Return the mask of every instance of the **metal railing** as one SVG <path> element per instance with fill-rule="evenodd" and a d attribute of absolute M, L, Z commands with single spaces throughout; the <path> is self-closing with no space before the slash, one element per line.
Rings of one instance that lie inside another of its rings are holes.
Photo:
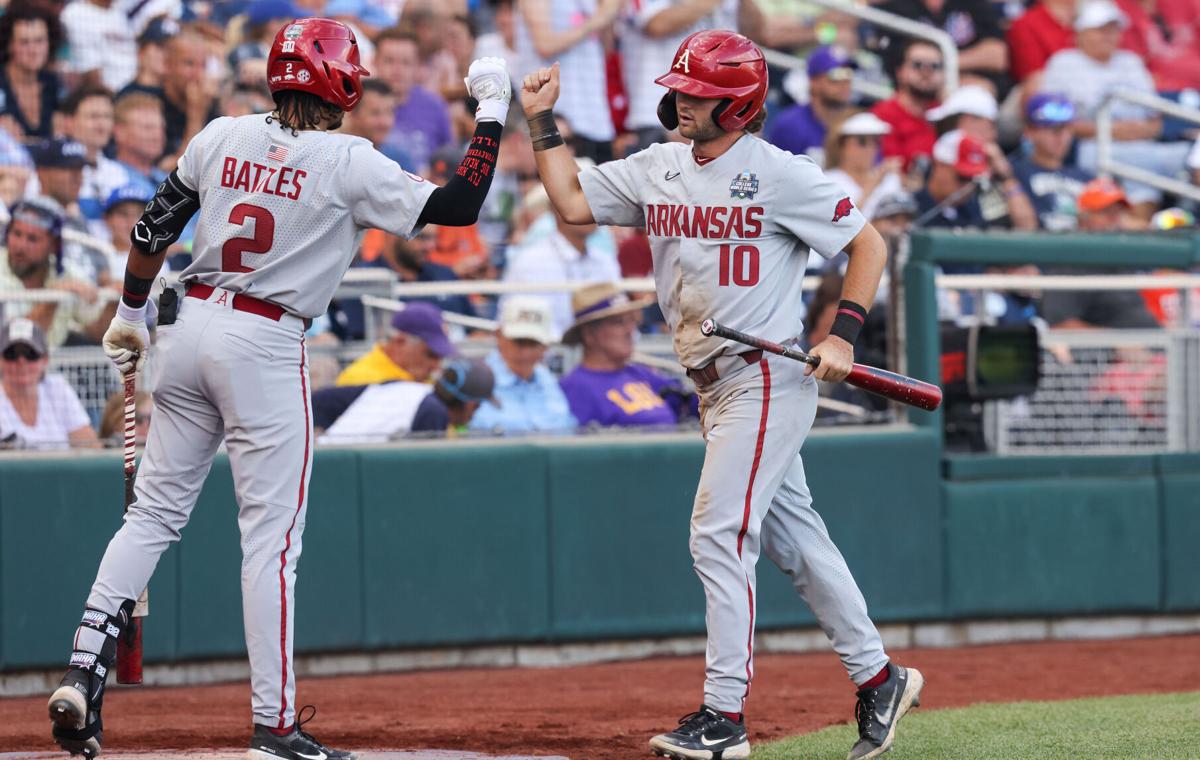
<path fill-rule="evenodd" d="M 927 40 L 937 45 L 942 50 L 945 75 L 946 92 L 952 92 L 958 88 L 958 49 L 951 36 L 942 30 L 898 15 L 883 11 L 869 5 L 859 5 L 847 0 L 811 0 L 812 4 L 849 15 L 883 28 L 909 36 Z M 803 59 L 778 51 L 763 50 L 768 63 L 785 68 L 801 68 L 806 64 Z M 869 83 L 855 81 L 855 88 L 869 96 L 880 97 Z M 881 97 L 888 97 L 892 93 L 888 92 Z"/>
<path fill-rule="evenodd" d="M 1200 110 L 1184 106 L 1159 96 L 1125 89 L 1119 89 L 1106 95 L 1096 114 L 1097 172 L 1103 174 L 1108 174 L 1149 185 L 1163 191 L 1195 200 L 1200 200 L 1200 188 L 1193 184 L 1166 177 L 1130 164 L 1114 160 L 1112 155 L 1113 129 L 1112 107 L 1117 101 L 1122 101 L 1193 123 L 1200 124 Z"/>

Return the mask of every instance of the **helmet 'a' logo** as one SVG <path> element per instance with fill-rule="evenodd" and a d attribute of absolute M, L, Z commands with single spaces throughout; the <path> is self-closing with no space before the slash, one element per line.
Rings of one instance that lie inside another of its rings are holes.
<path fill-rule="evenodd" d="M 837 222 L 845 217 L 849 216 L 854 207 L 849 197 L 845 197 L 838 201 L 833 215 L 832 222 Z"/>
<path fill-rule="evenodd" d="M 690 57 L 690 49 L 685 48 L 672 68 L 677 69 L 682 68 L 684 73 L 690 73 L 689 67 Z"/>

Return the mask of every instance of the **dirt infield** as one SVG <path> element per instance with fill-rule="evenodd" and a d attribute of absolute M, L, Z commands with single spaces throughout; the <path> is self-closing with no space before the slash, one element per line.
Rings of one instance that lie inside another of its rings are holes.
<path fill-rule="evenodd" d="M 674 718 L 697 707 L 703 675 L 703 658 L 689 657 L 552 669 L 459 670 L 301 680 L 298 704 L 315 703 L 321 712 L 307 728 L 334 747 L 462 750 L 495 755 L 555 755 L 573 758 L 647 758 L 646 739 L 674 725 Z M 987 702 L 1072 699 L 1077 697 L 1195 690 L 1200 679 L 1200 635 L 1106 641 L 1055 642 L 948 649 L 897 650 L 892 653 L 899 662 L 920 668 L 929 682 L 920 709 L 935 709 Z M 111 750 L 240 748 L 248 738 L 249 689 L 247 684 L 200 687 L 113 689 L 106 699 L 106 748 Z M 765 655 L 757 658 L 754 690 L 747 704 L 748 722 L 755 741 L 811 731 L 852 718 L 854 691 L 833 653 L 795 655 Z M 44 752 L 52 750 L 43 698 L 0 699 L 0 752 Z"/>

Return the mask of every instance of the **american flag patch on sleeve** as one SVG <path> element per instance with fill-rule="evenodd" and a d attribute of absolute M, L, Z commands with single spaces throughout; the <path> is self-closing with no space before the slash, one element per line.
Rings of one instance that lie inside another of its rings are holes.
<path fill-rule="evenodd" d="M 267 151 L 266 155 L 267 159 L 279 162 L 285 161 L 289 152 L 287 147 L 272 143 Z"/>

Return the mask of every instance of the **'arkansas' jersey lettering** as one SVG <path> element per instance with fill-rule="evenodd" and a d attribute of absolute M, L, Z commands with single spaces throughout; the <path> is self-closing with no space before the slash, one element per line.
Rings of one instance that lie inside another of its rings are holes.
<path fill-rule="evenodd" d="M 702 239 L 757 238 L 762 234 L 761 218 L 765 208 L 758 206 L 744 208 L 740 206 L 726 207 L 687 206 L 674 204 L 648 204 L 646 208 L 646 226 L 648 235 L 659 237 L 678 237 Z"/>
<path fill-rule="evenodd" d="M 308 174 L 302 169 L 296 169 L 286 166 L 280 167 L 268 166 L 227 156 L 223 160 L 221 183 L 223 187 L 255 193 L 265 193 L 294 200 L 298 199 L 302 190 L 301 181 Z"/>

